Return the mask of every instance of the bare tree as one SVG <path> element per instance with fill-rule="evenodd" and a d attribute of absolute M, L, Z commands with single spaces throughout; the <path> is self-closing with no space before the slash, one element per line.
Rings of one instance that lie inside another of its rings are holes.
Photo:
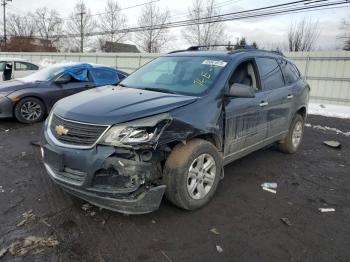
<path fill-rule="evenodd" d="M 67 23 L 66 24 L 66 28 L 67 34 L 72 34 L 73 36 L 71 38 L 73 46 L 70 47 L 73 49 L 77 49 L 75 48 L 80 47 L 80 52 L 84 52 L 84 44 L 87 40 L 86 39 L 86 35 L 92 33 L 96 27 L 96 23 L 91 14 L 91 10 L 87 8 L 84 1 L 80 1 L 75 5 L 74 10 L 71 14 Z M 76 36 L 79 35 L 80 37 Z"/>
<path fill-rule="evenodd" d="M 51 38 L 58 35 L 62 33 L 62 22 L 60 18 L 59 14 L 56 10 L 52 9 L 50 10 L 46 7 L 42 7 L 44 8 L 39 8 L 35 11 L 34 16 L 34 20 L 38 29 L 38 32 L 41 37 L 47 39 Z"/>
<path fill-rule="evenodd" d="M 315 43 L 318 38 L 320 33 L 318 20 L 314 22 L 305 18 L 298 22 L 291 22 L 288 32 L 288 41 L 289 51 L 293 52 L 300 51 L 311 51 L 314 47 Z"/>
<path fill-rule="evenodd" d="M 125 38 L 126 34 L 127 33 L 121 33 L 115 32 L 126 27 L 127 20 L 126 16 L 122 13 L 121 8 L 117 1 L 113 0 L 109 0 L 106 5 L 105 8 L 105 13 L 101 18 L 99 28 L 103 31 L 107 33 L 105 37 L 102 38 L 103 41 L 120 42 Z"/>
<path fill-rule="evenodd" d="M 8 35 L 11 36 L 29 37 L 33 37 L 37 31 L 37 27 L 35 22 L 31 13 L 27 13 L 25 16 L 21 16 L 16 14 L 11 14 L 8 16 L 7 23 L 7 27 Z"/>
<path fill-rule="evenodd" d="M 341 20 L 341 25 L 340 30 L 341 28 L 342 33 L 340 37 L 343 41 L 344 39 L 344 44 L 343 49 L 347 51 L 350 51 L 350 17 L 349 15 L 349 20 L 345 18 Z"/>
<path fill-rule="evenodd" d="M 149 27 L 149 30 L 140 31 L 135 33 L 136 42 L 139 47 L 145 51 L 151 53 L 160 52 L 161 50 L 170 39 L 168 29 L 162 27 L 165 23 L 169 22 L 169 10 L 161 11 L 154 2 L 150 2 L 144 7 L 138 20 L 138 26 L 144 26 Z"/>
<path fill-rule="evenodd" d="M 219 18 L 210 18 L 205 20 L 209 23 L 200 24 L 201 18 L 211 17 L 220 14 L 219 9 L 215 8 L 216 0 L 210 0 L 206 1 L 200 0 L 193 0 L 192 5 L 188 10 L 188 19 L 195 20 L 197 24 L 186 27 L 182 32 L 184 37 L 189 44 L 194 45 L 203 45 L 208 46 L 223 43 L 225 39 L 224 38 L 224 25 Z"/>

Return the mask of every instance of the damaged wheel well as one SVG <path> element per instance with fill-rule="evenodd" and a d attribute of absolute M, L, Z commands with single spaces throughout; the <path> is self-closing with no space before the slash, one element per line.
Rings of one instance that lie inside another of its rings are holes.
<path fill-rule="evenodd" d="M 295 113 L 301 115 L 303 118 L 304 120 L 306 116 L 306 107 L 303 107 L 301 108 Z"/>
<path fill-rule="evenodd" d="M 198 138 L 199 138 L 207 141 L 213 144 L 218 150 L 219 151 L 221 151 L 222 147 L 220 140 L 216 135 L 212 134 L 202 134 L 204 135 L 200 135 L 193 138 L 191 139 Z"/>

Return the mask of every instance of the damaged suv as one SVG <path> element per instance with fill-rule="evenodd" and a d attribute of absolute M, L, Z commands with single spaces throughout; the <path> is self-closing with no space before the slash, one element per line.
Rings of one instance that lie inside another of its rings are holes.
<path fill-rule="evenodd" d="M 243 49 L 229 52 L 207 51 L 181 51 L 168 54 L 156 59 L 139 69 L 121 82 L 118 86 L 105 86 L 80 93 L 63 99 L 56 103 L 44 125 L 41 150 L 44 164 L 49 176 L 66 191 L 100 207 L 124 213 L 135 214 L 147 213 L 158 209 L 164 194 L 173 203 L 179 207 L 189 210 L 197 209 L 208 203 L 213 196 L 223 175 L 223 166 L 256 150 L 276 142 L 281 151 L 288 153 L 294 153 L 300 145 L 303 133 L 310 88 L 294 64 L 278 53 L 254 49 Z"/>

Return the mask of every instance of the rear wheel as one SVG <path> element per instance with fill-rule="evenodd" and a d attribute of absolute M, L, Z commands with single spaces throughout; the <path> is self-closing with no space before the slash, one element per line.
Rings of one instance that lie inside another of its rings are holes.
<path fill-rule="evenodd" d="M 39 122 L 43 120 L 45 113 L 45 107 L 42 101 L 36 98 L 32 97 L 28 97 L 21 100 L 16 104 L 14 111 L 15 116 L 18 121 L 27 124 Z"/>
<path fill-rule="evenodd" d="M 167 199 L 179 207 L 189 210 L 193 210 L 202 207 L 210 201 L 216 191 L 220 177 L 220 173 L 222 169 L 222 158 L 214 145 L 202 139 L 195 139 L 184 144 L 180 144 L 176 146 L 167 160 L 165 166 L 163 177 L 164 182 L 167 187 L 166 194 Z"/>
<path fill-rule="evenodd" d="M 283 141 L 280 142 L 279 146 L 279 150 L 285 153 L 295 153 L 299 147 L 301 143 L 303 137 L 304 129 L 304 118 L 299 114 L 297 114 L 294 118 L 292 122 L 288 133 L 286 137 Z"/>

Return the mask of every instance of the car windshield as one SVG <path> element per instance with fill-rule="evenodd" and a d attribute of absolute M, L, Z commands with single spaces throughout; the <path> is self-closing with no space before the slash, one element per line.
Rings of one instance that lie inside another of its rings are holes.
<path fill-rule="evenodd" d="M 66 66 L 49 66 L 49 67 L 42 69 L 28 76 L 19 79 L 25 82 L 30 82 L 45 81 L 49 81 L 54 77 L 63 71 Z"/>
<path fill-rule="evenodd" d="M 122 86 L 149 90 L 170 93 L 193 95 L 199 95 L 206 91 L 215 81 L 228 62 L 218 58 L 208 57 L 170 57 L 161 57 L 144 66 L 129 76 L 121 82 Z"/>

